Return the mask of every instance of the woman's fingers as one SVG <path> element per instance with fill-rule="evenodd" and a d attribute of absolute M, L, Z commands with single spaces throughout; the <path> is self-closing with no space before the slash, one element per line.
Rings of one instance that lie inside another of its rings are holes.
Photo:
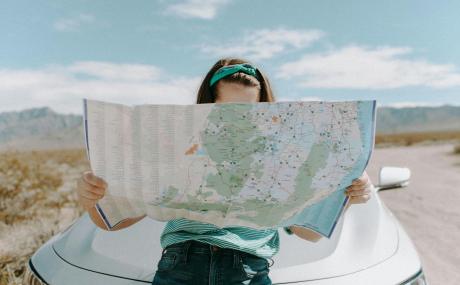
<path fill-rule="evenodd" d="M 98 200 L 102 198 L 103 198 L 104 194 L 98 194 L 88 190 L 87 191 L 83 191 L 81 192 L 81 196 L 85 197 L 85 198 L 94 200 Z"/>
<path fill-rule="evenodd" d="M 355 196 L 348 198 L 350 199 L 350 203 L 363 203 L 367 202 L 370 198 L 371 197 L 370 194 L 366 194 L 364 195 L 359 196 Z"/>
<path fill-rule="evenodd" d="M 86 190 L 92 193 L 97 195 L 101 195 L 103 196 L 105 192 L 106 187 L 97 187 L 93 185 L 89 184 L 85 184 L 84 186 Z"/>
<path fill-rule="evenodd" d="M 366 188 L 364 185 L 351 185 L 353 186 L 348 186 L 347 189 L 347 191 L 353 191 L 360 190 Z"/>
<path fill-rule="evenodd" d="M 348 186 L 346 191 L 348 192 L 353 191 L 362 191 L 362 190 L 370 188 L 371 184 L 369 183 L 368 183 L 364 185 L 354 186 Z"/>
<path fill-rule="evenodd" d="M 368 184 L 370 181 L 369 176 L 368 178 L 367 172 L 364 171 L 362 175 L 362 176 L 357 179 L 354 180 L 350 186 L 362 186 Z"/>
<path fill-rule="evenodd" d="M 77 191 L 81 205 L 85 208 L 88 209 L 92 207 L 104 196 L 106 188 L 106 182 L 89 172 L 85 172 L 77 181 Z M 96 186 L 93 184 L 102 185 L 100 186 Z"/>
<path fill-rule="evenodd" d="M 87 171 L 83 173 L 83 177 L 87 183 L 91 184 L 98 187 L 107 187 L 107 184 L 102 178 L 95 175 L 90 171 Z"/>
<path fill-rule="evenodd" d="M 368 201 L 371 197 L 371 186 L 372 182 L 371 182 L 369 177 L 365 171 L 364 171 L 362 176 L 359 178 L 353 181 L 351 185 L 347 187 L 345 193 L 349 198 L 349 203 L 351 204 L 364 203 Z"/>
<path fill-rule="evenodd" d="M 79 195 L 85 197 L 89 199 L 99 199 L 103 197 L 105 192 L 105 188 L 96 187 L 92 185 L 87 183 L 85 180 L 81 179 L 80 178 L 77 182 L 77 191 Z"/>
<path fill-rule="evenodd" d="M 365 189 L 370 187 L 371 186 L 371 182 L 366 172 L 364 172 L 362 176 L 360 178 L 356 179 L 352 182 L 352 184 L 347 187 L 347 191 L 353 191 Z"/>
<path fill-rule="evenodd" d="M 90 171 L 85 171 L 77 181 L 77 192 L 79 201 L 82 206 L 87 210 L 94 207 L 99 200 L 104 196 L 107 187 L 107 183 L 101 178 L 96 176 Z"/>
<path fill-rule="evenodd" d="M 367 188 L 358 190 L 350 191 L 346 191 L 346 194 L 351 197 L 361 196 L 363 195 L 370 194 L 370 190 Z"/>

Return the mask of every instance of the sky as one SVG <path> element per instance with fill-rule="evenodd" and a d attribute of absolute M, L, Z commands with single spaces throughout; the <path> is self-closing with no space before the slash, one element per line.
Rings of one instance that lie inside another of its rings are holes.
<path fill-rule="evenodd" d="M 397 107 L 418 106 L 460 105 L 460 1 L 326 1 L 291 0 L 287 1 L 253 0 L 176 0 L 98 1 L 80 0 L 40 1 L 4 0 L 0 8 L 0 112 L 47 106 L 60 113 L 82 114 L 82 99 L 87 98 L 131 105 L 144 104 L 194 104 L 198 88 L 205 75 L 219 58 L 236 56 L 248 60 L 267 75 L 278 101 L 317 100 L 337 101 L 354 100 L 377 100 L 378 106 L 393 106 Z"/>

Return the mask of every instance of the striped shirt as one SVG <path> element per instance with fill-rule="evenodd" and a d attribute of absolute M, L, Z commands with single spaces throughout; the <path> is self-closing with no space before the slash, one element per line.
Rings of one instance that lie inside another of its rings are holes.
<path fill-rule="evenodd" d="M 194 240 L 225 248 L 229 248 L 247 252 L 254 255 L 265 258 L 270 258 L 276 254 L 279 250 L 279 237 L 277 229 L 266 229 L 260 230 L 247 227 L 225 227 L 221 228 L 212 224 L 181 218 L 168 221 L 161 235 L 160 240 L 162 248 L 172 244 L 182 242 L 188 240 Z M 286 233 L 292 234 L 285 229 Z"/>

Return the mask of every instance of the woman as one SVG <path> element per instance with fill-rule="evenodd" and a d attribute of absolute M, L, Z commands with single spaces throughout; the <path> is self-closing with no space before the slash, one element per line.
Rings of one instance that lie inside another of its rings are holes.
<path fill-rule="evenodd" d="M 188 220 L 183 218 L 168 221 L 160 238 L 160 242 L 163 249 L 162 256 L 158 264 L 156 273 L 152 284 L 162 285 L 191 284 L 272 284 L 268 275 L 271 264 L 267 261 L 279 251 L 279 238 L 277 229 L 258 230 L 246 227 L 229 227 L 219 228 L 211 224 Z M 198 91 L 197 104 L 208 103 L 241 102 L 274 102 L 274 96 L 267 78 L 262 72 L 244 60 L 236 58 L 218 60 L 205 77 Z M 103 222 L 94 207 L 98 200 L 103 197 L 107 184 L 102 178 L 97 177 L 87 170 L 78 181 L 78 187 L 79 201 L 88 212 L 94 223 L 101 228 L 107 230 Z M 362 176 L 354 181 L 347 189 L 346 193 L 350 198 L 346 210 L 350 204 L 366 202 L 370 198 L 369 189 L 371 182 L 365 171 Z M 301 238 L 314 242 L 320 239 L 321 235 L 302 227 L 291 226 L 283 229 L 289 234 L 294 234 Z M 142 216 L 125 220 L 111 230 L 122 229 L 135 223 L 146 216 Z"/>

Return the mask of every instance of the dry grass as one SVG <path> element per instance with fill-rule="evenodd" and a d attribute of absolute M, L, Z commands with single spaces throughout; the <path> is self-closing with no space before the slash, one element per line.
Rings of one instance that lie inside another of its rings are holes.
<path fill-rule="evenodd" d="M 442 132 L 415 132 L 411 133 L 389 134 L 381 134 L 377 133 L 375 140 L 376 146 L 392 146 L 396 145 L 403 146 L 408 146 L 419 143 L 423 143 L 453 141 L 460 141 L 460 131 L 444 131 Z"/>
<path fill-rule="evenodd" d="M 0 284 L 20 284 L 24 273 L 25 263 L 35 250 L 54 235 L 62 230 L 83 213 L 83 209 L 77 204 L 75 189 L 75 179 L 85 170 L 89 168 L 84 150 L 72 150 L 30 151 L 23 152 L 11 151 L 0 153 Z"/>

